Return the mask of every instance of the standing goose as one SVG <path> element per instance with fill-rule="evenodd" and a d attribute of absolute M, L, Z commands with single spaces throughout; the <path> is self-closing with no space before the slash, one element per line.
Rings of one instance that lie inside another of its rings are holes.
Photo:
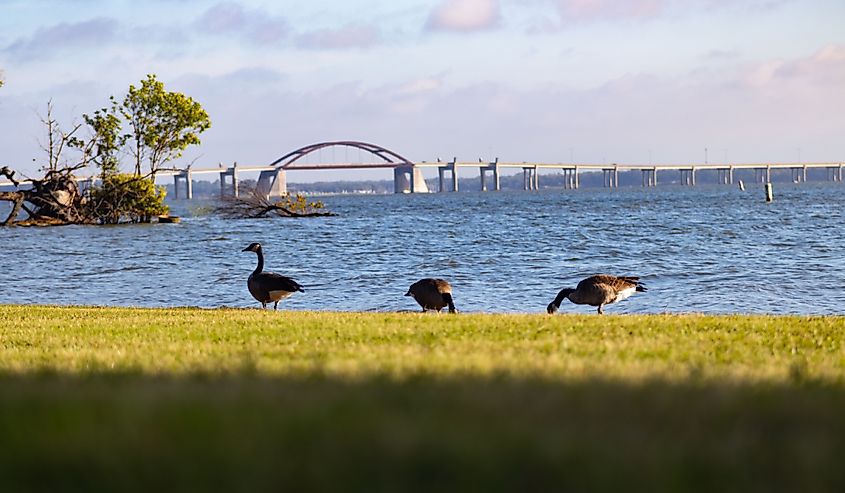
<path fill-rule="evenodd" d="M 412 284 L 405 296 L 412 296 L 415 300 L 422 308 L 424 312 L 430 309 L 440 312 L 444 307 L 448 306 L 449 313 L 456 313 L 457 311 L 453 302 L 451 285 L 446 280 L 440 279 L 425 278 Z"/>
<path fill-rule="evenodd" d="M 252 243 L 242 251 L 248 251 L 255 252 L 258 257 L 258 263 L 256 268 L 250 275 L 247 282 L 248 289 L 254 298 L 262 304 L 262 308 L 266 308 L 267 303 L 274 302 L 273 310 L 276 310 L 279 301 L 288 297 L 297 291 L 304 292 L 301 285 L 292 279 L 275 273 L 263 271 L 264 263 L 264 257 L 262 248 L 259 243 Z"/>
<path fill-rule="evenodd" d="M 603 314 L 603 306 L 624 300 L 636 292 L 646 292 L 646 287 L 641 284 L 638 277 L 620 277 L 609 275 L 594 275 L 579 282 L 575 289 L 567 288 L 561 290 L 553 302 L 548 305 L 547 310 L 549 314 L 555 313 L 559 308 L 563 300 L 567 298 L 575 304 L 586 304 L 598 307 L 597 314 Z"/>

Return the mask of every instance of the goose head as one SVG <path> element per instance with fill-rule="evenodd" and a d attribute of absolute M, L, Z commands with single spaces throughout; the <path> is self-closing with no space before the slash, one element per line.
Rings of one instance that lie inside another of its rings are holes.
<path fill-rule="evenodd" d="M 563 300 L 568 298 L 570 294 L 576 290 L 569 288 L 565 288 L 560 291 L 556 297 L 547 307 L 547 311 L 549 314 L 553 314 L 557 312 Z"/>
<path fill-rule="evenodd" d="M 253 242 L 247 247 L 242 250 L 244 252 L 253 252 L 257 253 L 261 250 L 261 246 L 258 242 Z"/>

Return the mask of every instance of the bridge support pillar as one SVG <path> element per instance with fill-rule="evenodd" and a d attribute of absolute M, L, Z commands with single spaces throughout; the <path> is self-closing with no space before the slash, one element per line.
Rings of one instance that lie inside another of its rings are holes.
<path fill-rule="evenodd" d="M 486 166 L 479 167 L 480 175 L 480 179 L 481 191 L 487 191 L 486 179 L 486 175 L 489 170 L 493 173 L 494 183 L 494 190 L 499 192 L 500 188 L 499 170 L 498 163 L 498 158 L 496 158 L 495 161 L 491 162 Z"/>
<path fill-rule="evenodd" d="M 766 169 L 765 180 L 766 178 L 766 183 L 771 183 L 771 166 L 767 166 Z"/>
<path fill-rule="evenodd" d="M 808 174 L 808 168 L 805 164 L 803 167 L 802 174 L 802 182 L 805 183 L 806 183 Z"/>
<path fill-rule="evenodd" d="M 452 185 L 452 192 L 458 192 L 459 188 L 458 181 L 458 174 L 457 169 L 458 171 L 457 160 L 455 156 L 452 162 L 448 164 L 451 171 Z"/>
<path fill-rule="evenodd" d="M 577 168 L 563 168 L 564 184 L 564 189 L 568 189 L 570 190 L 578 188 L 578 175 Z"/>
<path fill-rule="evenodd" d="M 580 181 L 579 170 L 577 166 L 575 166 L 574 169 L 574 187 L 576 190 L 579 189 L 580 185 Z"/>
<path fill-rule="evenodd" d="M 532 167 L 523 167 L 523 190 L 538 190 L 539 186 L 538 167 L 533 165 Z"/>
<path fill-rule="evenodd" d="M 190 169 L 188 169 L 177 174 L 173 175 L 174 181 L 174 198 L 179 199 L 180 195 L 179 193 L 181 182 L 184 182 L 185 192 L 185 199 L 190 200 L 193 198 L 192 187 L 192 179 Z"/>
<path fill-rule="evenodd" d="M 618 188 L 618 169 L 615 165 L 614 168 L 606 168 L 602 170 L 603 174 L 603 183 L 605 188 Z"/>
<path fill-rule="evenodd" d="M 444 188 L 445 184 L 444 178 L 445 170 L 443 167 L 438 167 L 438 192 L 442 193 L 446 191 L 445 190 Z"/>
<path fill-rule="evenodd" d="M 394 193 L 427 193 L 428 189 L 421 169 L 411 165 L 407 165 L 394 168 Z"/>
<path fill-rule="evenodd" d="M 264 196 L 269 199 L 282 197 L 287 195 L 286 176 L 286 172 L 280 168 L 275 170 L 261 171 L 256 186 L 256 192 Z"/>
<path fill-rule="evenodd" d="M 239 188 L 237 167 L 237 163 L 235 162 L 232 167 L 220 171 L 220 192 L 221 198 L 227 196 L 226 187 L 227 189 L 226 178 L 229 177 L 231 190 L 231 195 L 235 197 L 239 197 Z"/>
<path fill-rule="evenodd" d="M 173 175 L 174 187 L 174 198 L 178 200 L 179 198 L 180 174 L 175 174 Z"/>

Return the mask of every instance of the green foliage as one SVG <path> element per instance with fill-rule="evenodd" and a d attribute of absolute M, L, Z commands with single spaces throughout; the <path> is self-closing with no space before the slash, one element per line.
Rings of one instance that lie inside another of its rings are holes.
<path fill-rule="evenodd" d="M 149 222 L 151 217 L 168 213 L 168 208 L 164 203 L 166 192 L 165 187 L 157 187 L 152 181 L 130 174 L 112 173 L 103 176 L 102 183 L 98 186 L 92 187 L 87 204 L 90 216 L 99 224 L 108 224 Z"/>
<path fill-rule="evenodd" d="M 101 169 L 101 178 L 105 179 L 109 176 L 119 172 L 119 160 L 118 153 L 124 144 L 126 139 L 121 133 L 122 123 L 116 101 L 111 97 L 111 106 L 97 110 L 92 115 L 84 114 L 83 119 L 90 128 L 92 133 L 90 145 L 93 150 L 92 161 Z"/>
<path fill-rule="evenodd" d="M 135 174 L 140 175 L 143 161 L 147 162 L 152 175 L 165 163 L 181 156 L 183 151 L 190 145 L 200 144 L 199 134 L 208 129 L 211 125 L 209 117 L 200 104 L 182 93 L 165 91 L 163 83 L 157 80 L 155 75 L 151 74 L 141 82 L 140 88 L 130 84 L 129 90 L 122 102 L 121 111 L 129 126 L 130 132 L 126 136 L 131 145 L 131 151 L 135 159 Z"/>
<path fill-rule="evenodd" d="M 310 202 L 303 194 L 298 193 L 294 196 L 288 195 L 275 203 L 275 205 L 285 208 L 292 212 L 300 214 L 308 214 L 318 212 L 325 209 L 325 204 L 321 201 Z"/>

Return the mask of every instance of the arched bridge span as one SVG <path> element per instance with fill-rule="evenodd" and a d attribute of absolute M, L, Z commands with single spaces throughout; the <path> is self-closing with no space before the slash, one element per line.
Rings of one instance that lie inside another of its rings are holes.
<path fill-rule="evenodd" d="M 287 192 L 287 171 L 310 170 L 333 170 L 379 168 L 393 169 L 394 181 L 394 189 L 397 193 L 420 192 L 428 191 L 422 172 L 414 163 L 400 154 L 378 145 L 357 141 L 330 141 L 308 145 L 287 153 L 269 164 L 262 166 L 238 166 L 236 162 L 231 167 L 215 169 L 194 169 L 188 168 L 174 173 L 175 194 L 178 199 L 180 183 L 184 181 L 184 187 L 188 198 L 192 197 L 191 180 L 192 174 L 207 173 L 220 173 L 221 196 L 231 192 L 235 197 L 239 194 L 238 181 L 238 172 L 255 171 L 260 172 L 256 185 L 256 192 L 269 197 L 284 196 Z M 346 157 L 339 162 L 334 159 L 322 162 L 312 163 L 313 159 L 303 159 L 317 152 L 318 161 L 322 161 L 322 150 L 336 147 L 351 148 L 365 153 L 365 159 L 360 158 L 354 162 Z"/>
<path fill-rule="evenodd" d="M 270 165 L 281 170 L 357 169 L 364 168 L 396 168 L 406 166 L 413 166 L 413 162 L 393 151 L 374 144 L 356 141 L 332 141 L 308 145 L 292 151 L 273 161 Z M 307 156 L 332 147 L 346 147 L 364 151 L 369 155 L 375 157 L 371 162 L 332 162 L 312 164 L 303 160 Z"/>

